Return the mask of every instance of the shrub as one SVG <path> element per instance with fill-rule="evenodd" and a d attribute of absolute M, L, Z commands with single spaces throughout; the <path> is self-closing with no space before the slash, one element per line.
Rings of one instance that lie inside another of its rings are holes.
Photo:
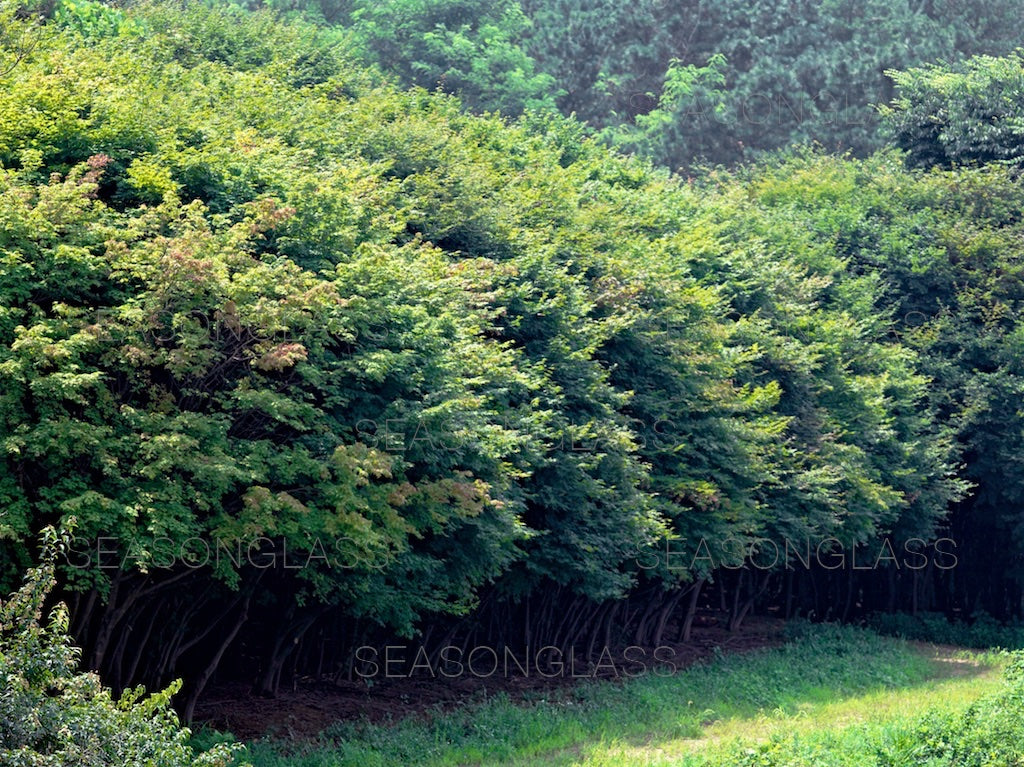
<path fill-rule="evenodd" d="M 998 164 L 1019 168 L 1024 164 L 1024 51 L 1019 48 L 1014 54 L 1001 58 L 979 56 L 953 66 L 935 65 L 888 73 L 899 87 L 899 95 L 892 105 L 881 110 L 886 128 L 893 142 L 907 153 L 905 162 L 912 167 L 950 167 L 962 165 Z"/>
<path fill-rule="evenodd" d="M 180 727 L 177 716 L 170 706 L 171 696 L 181 687 L 180 679 L 163 691 L 146 696 L 142 687 L 126 691 L 116 702 L 95 674 L 77 671 L 79 650 L 68 642 L 68 609 L 61 603 L 52 608 L 45 624 L 42 619 L 44 603 L 55 582 L 55 559 L 70 538 L 49 528 L 43 531 L 41 564 L 29 570 L 22 586 L 0 605 L 0 763 L 9 767 L 103 767 L 110 765 L 158 767 L 216 767 L 228 764 L 239 746 L 221 744 L 197 756 L 189 744 L 190 731 Z"/>
<path fill-rule="evenodd" d="M 1004 625 L 983 610 L 973 614 L 970 621 L 948 620 L 942 613 L 924 612 L 913 615 L 902 613 L 875 613 L 868 618 L 869 625 L 881 633 L 916 640 L 944 643 L 974 648 L 1002 647 L 1008 649 L 1024 649 L 1024 628 L 1018 624 Z"/>

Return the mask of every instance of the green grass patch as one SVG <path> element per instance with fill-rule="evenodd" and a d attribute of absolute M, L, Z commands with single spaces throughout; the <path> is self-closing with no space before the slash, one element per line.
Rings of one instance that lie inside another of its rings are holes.
<path fill-rule="evenodd" d="M 738 737 L 726 744 L 714 744 L 700 751 L 667 761 L 644 757 L 637 759 L 611 752 L 577 763 L 593 767 L 616 765 L 672 765 L 676 767 L 1021 767 L 1024 763 L 1024 655 L 1011 655 L 1002 680 L 989 673 L 973 680 L 955 679 L 907 694 L 897 690 L 879 711 L 863 712 L 864 720 L 853 723 L 827 718 L 836 712 L 824 711 L 822 721 L 810 727 L 791 726 L 757 739 Z"/>
<path fill-rule="evenodd" d="M 893 728 L 904 723 L 904 712 L 921 712 L 936 698 L 949 702 L 944 714 L 959 715 L 980 693 L 999 688 L 994 655 L 964 658 L 962 666 L 936 659 L 912 644 L 851 627 L 801 627 L 792 641 L 782 647 L 741 655 L 720 655 L 712 661 L 668 675 L 649 674 L 623 683 L 588 682 L 546 697 L 516 704 L 503 695 L 451 711 L 437 711 L 427 718 L 409 718 L 390 725 L 349 722 L 333 725 L 314 742 L 301 743 L 267 739 L 250 744 L 248 758 L 255 767 L 383 767 L 391 765 L 536 765 L 741 764 L 776 764 L 757 750 L 764 747 L 819 748 L 831 733 L 843 733 L 843 723 Z M 850 737 L 898 737 L 898 729 L 884 730 Z"/>
<path fill-rule="evenodd" d="M 1003 684 L 998 671 L 1004 660 L 975 657 L 962 659 L 962 666 L 953 665 L 953 658 L 935 663 L 936 678 L 907 687 L 874 690 L 836 700 L 829 694 L 807 696 L 792 709 L 776 709 L 714 723 L 694 739 L 651 740 L 639 746 L 613 741 L 589 747 L 569 764 L 603 767 L 644 765 L 648 767 L 733 767 L 739 764 L 817 765 L 822 764 L 850 765 L 891 764 L 874 758 L 893 732 L 912 731 L 921 712 L 942 710 L 946 715 L 961 714 L 982 697 L 998 693 Z M 817 752 L 838 749 L 829 763 Z"/>

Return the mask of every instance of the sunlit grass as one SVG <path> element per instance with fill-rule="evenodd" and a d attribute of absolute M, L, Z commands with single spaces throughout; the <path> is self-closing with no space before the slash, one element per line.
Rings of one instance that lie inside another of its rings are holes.
<path fill-rule="evenodd" d="M 940 707 L 946 712 L 958 711 L 999 685 L 999 656 L 987 654 L 936 657 L 928 648 L 850 628 L 818 627 L 784 647 L 744 655 L 728 656 L 666 676 L 649 675 L 620 684 L 586 683 L 543 699 L 517 704 L 502 696 L 423 719 L 406 719 L 389 726 L 364 723 L 338 723 L 313 743 L 262 741 L 252 744 L 248 757 L 256 767 L 385 767 L 391 765 L 586 765 L 590 767 L 725 764 L 737 747 L 798 737 L 820 740 L 844 733 L 857 738 L 865 729 L 901 725 L 909 715 Z"/>
<path fill-rule="evenodd" d="M 737 716 L 719 719 L 705 728 L 698 737 L 655 740 L 639 745 L 610 742 L 590 747 L 578 757 L 567 761 L 545 761 L 538 764 L 570 764 L 582 767 L 694 767 L 710 762 L 714 764 L 744 745 L 804 736 L 813 739 L 852 728 L 859 728 L 846 734 L 847 741 L 879 734 L 891 725 L 904 723 L 910 716 L 938 708 L 948 713 L 958 713 L 982 696 L 996 691 L 1001 687 L 1000 662 L 991 656 L 972 656 L 960 661 L 968 670 L 949 668 L 951 661 L 938 661 L 934 666 L 937 678 L 903 689 L 882 689 L 840 699 L 831 690 L 821 689 L 754 716 Z"/>

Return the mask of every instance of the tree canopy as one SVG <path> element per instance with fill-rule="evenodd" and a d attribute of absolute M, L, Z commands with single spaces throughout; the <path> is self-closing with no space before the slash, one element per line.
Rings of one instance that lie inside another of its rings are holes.
<path fill-rule="evenodd" d="M 43 528 L 75 516 L 78 534 L 61 572 L 90 664 L 117 686 L 191 673 L 186 716 L 234 641 L 259 658 L 260 686 L 270 693 L 313 625 L 349 648 L 373 630 L 421 636 L 431 626 L 496 624 L 517 610 L 524 640 L 570 643 L 623 624 L 640 641 L 658 637 L 679 599 L 709 580 L 731 584 L 735 623 L 765 586 L 747 582 L 737 566 L 753 559 L 758 579 L 787 571 L 792 553 L 769 550 L 788 540 L 855 550 L 895 538 L 926 543 L 952 530 L 977 552 L 990 534 L 1018 541 L 1019 462 L 1021 186 L 1006 163 L 964 168 L 961 159 L 992 160 L 992 149 L 936 161 L 916 145 L 855 160 L 799 148 L 750 167 L 680 177 L 663 168 L 686 137 L 640 158 L 693 98 L 729 86 L 738 53 L 672 62 L 661 103 L 614 139 L 637 142 L 632 157 L 610 149 L 581 123 L 529 100 L 541 90 L 526 62 L 509 92 L 492 69 L 459 69 L 465 103 L 416 78 L 428 70 L 401 51 L 420 32 L 390 4 L 350 10 L 365 26 L 342 32 L 266 10 L 154 3 L 121 10 L 85 0 L 62 0 L 47 24 L 9 17 L 0 110 L 0 576 L 13 585 Z M 992 559 L 1009 566 L 1010 580 L 986 586 L 982 566 L 949 599 L 1007 613 L 1022 584 L 1016 547 Z M 938 69 L 895 76 L 903 91 L 888 119 L 928 123 Z M 957 130 L 1014 158 L 1012 129 L 976 138 L 980 112 L 963 107 L 936 140 L 960 148 Z M 979 104 L 1008 89 L 1020 58 L 973 60 L 955 93 L 976 92 L 972 72 L 995 70 L 1007 76 L 983 81 Z M 431 40 L 475 56 L 474 28 L 437 15 Z M 831 88 L 763 74 L 733 93 L 805 94 Z M 821 68 L 760 54 L 746 63 L 797 77 Z M 517 102 L 510 115 L 471 113 L 494 88 Z M 367 69 L 347 34 L 377 45 L 378 67 Z M 851 8 L 829 3 L 813 19 L 855 18 Z M 490 53 L 518 63 L 497 31 Z M 773 45 L 808 30 L 779 26 Z M 939 168 L 916 170 L 915 152 Z M 642 608 L 616 612 L 638 594 Z M 46 34 L 45 46 L 17 42 Z M 922 7 L 914 23 L 935 23 Z"/>

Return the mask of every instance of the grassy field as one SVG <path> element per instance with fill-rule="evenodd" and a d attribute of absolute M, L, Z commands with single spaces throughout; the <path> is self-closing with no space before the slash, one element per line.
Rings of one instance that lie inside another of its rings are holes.
<path fill-rule="evenodd" d="M 969 653 L 882 637 L 859 629 L 821 626 L 807 629 L 783 647 L 742 655 L 727 655 L 669 676 L 649 675 L 620 684 L 584 683 L 556 695 L 516 704 L 501 696 L 429 717 L 404 720 L 390 726 L 362 723 L 338 723 L 313 743 L 262 740 L 251 744 L 247 758 L 256 767 L 375 767 L 417 765 L 582 765 L 596 767 L 749 765 L 759 767 L 818 765 L 978 765 L 984 767 L 1024 765 L 1000 740 L 1024 740 L 1011 710 L 1024 696 L 1002 680 L 1007 654 Z M 974 748 L 978 757 L 963 755 Z"/>

